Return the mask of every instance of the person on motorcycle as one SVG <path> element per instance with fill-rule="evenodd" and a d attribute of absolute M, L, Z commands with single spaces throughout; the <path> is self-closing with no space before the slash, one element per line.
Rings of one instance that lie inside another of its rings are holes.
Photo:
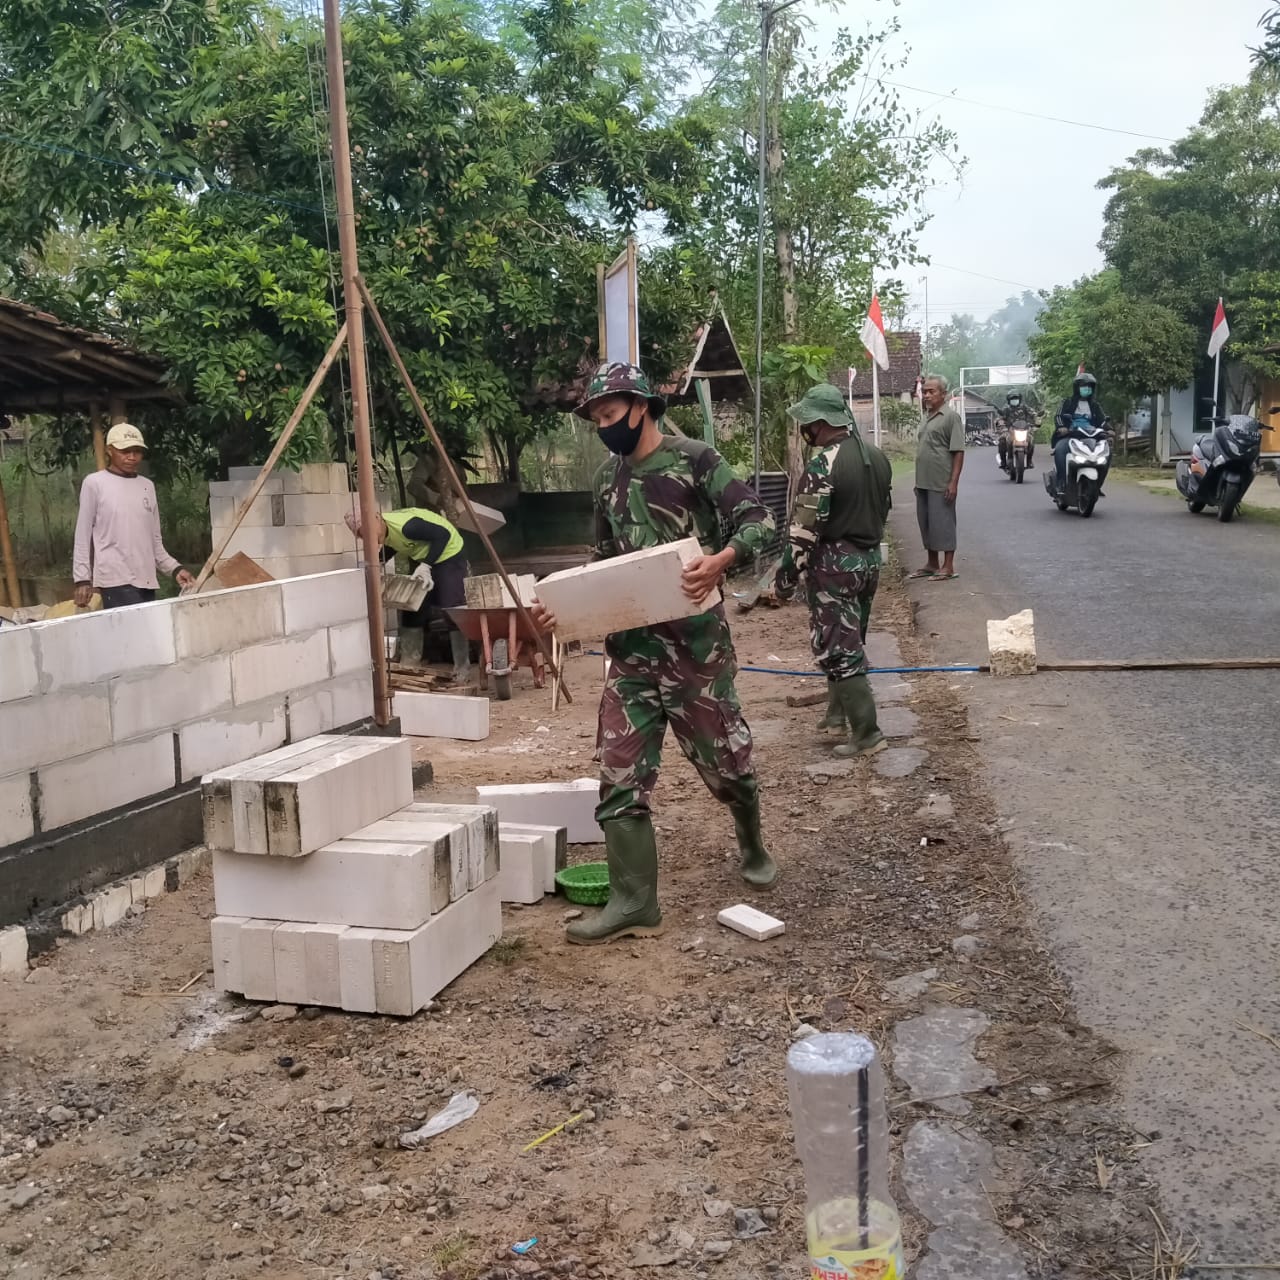
<path fill-rule="evenodd" d="M 1107 420 L 1098 399 L 1098 386 L 1096 378 L 1091 374 L 1081 371 L 1074 380 L 1072 394 L 1064 400 L 1055 421 L 1053 444 L 1057 490 L 1061 492 L 1066 487 L 1066 465 L 1071 432 L 1078 427 L 1101 428 Z"/>
<path fill-rule="evenodd" d="M 1025 404 L 1021 393 L 1015 391 L 1008 394 L 1005 409 L 1001 411 L 1002 423 L 1002 433 L 998 441 L 998 465 L 1004 470 L 1010 450 L 1013 428 L 1019 423 L 1029 431 L 1026 458 L 1026 464 L 1029 469 L 1033 465 L 1034 437 L 1038 425 L 1033 411 Z"/>

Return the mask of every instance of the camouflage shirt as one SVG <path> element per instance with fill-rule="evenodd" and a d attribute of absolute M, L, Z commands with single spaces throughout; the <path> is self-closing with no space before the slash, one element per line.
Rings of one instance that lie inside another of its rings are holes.
<path fill-rule="evenodd" d="M 818 451 L 807 465 L 798 486 L 789 541 L 774 582 L 779 596 L 792 595 L 819 542 L 849 542 L 862 551 L 875 552 L 876 557 L 891 504 L 892 467 L 884 453 L 851 434 Z"/>
<path fill-rule="evenodd" d="M 775 529 L 772 516 L 747 483 L 739 478 L 713 447 L 685 438 L 665 438 L 659 448 L 638 462 L 615 455 L 605 462 L 595 477 L 595 560 L 604 559 L 695 536 L 708 554 L 723 550 L 720 523 L 722 516 L 733 531 L 727 543 L 736 550 L 739 564 L 750 560 L 759 552 Z M 712 653 L 725 649 L 724 660 L 733 660 L 722 605 L 704 614 L 609 637 L 608 650 L 614 658 L 628 655 L 656 659 L 672 645 L 704 662 Z"/>

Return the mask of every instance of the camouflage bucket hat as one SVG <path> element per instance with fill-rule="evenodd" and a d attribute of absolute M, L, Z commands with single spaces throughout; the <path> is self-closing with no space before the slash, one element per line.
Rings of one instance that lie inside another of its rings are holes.
<path fill-rule="evenodd" d="M 655 418 L 660 417 L 666 412 L 667 405 L 664 397 L 653 392 L 647 376 L 638 366 L 622 362 L 616 362 L 599 366 L 588 384 L 582 399 L 573 411 L 580 418 L 591 421 L 587 408 L 593 401 L 613 395 L 627 395 L 644 397 L 648 403 L 650 411 Z"/>
<path fill-rule="evenodd" d="M 853 418 L 839 389 L 828 382 L 811 387 L 802 400 L 788 408 L 787 413 L 802 426 L 824 421 L 835 428 L 853 425 Z"/>

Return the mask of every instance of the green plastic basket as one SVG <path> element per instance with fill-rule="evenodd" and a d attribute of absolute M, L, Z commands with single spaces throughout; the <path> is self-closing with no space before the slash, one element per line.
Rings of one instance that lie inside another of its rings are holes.
<path fill-rule="evenodd" d="M 602 905 L 608 901 L 610 889 L 608 867 L 606 862 L 589 862 L 568 867 L 558 872 L 555 877 L 556 883 L 569 901 L 583 905 Z"/>

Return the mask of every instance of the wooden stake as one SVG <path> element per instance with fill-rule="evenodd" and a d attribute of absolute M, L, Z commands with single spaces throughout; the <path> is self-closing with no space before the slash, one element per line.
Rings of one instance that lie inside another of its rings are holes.
<path fill-rule="evenodd" d="M 93 448 L 97 470 L 101 471 L 107 469 L 107 459 L 101 405 L 95 401 L 90 404 L 90 417 Z"/>
<path fill-rule="evenodd" d="M 21 607 L 22 603 L 13 548 L 5 495 L 2 480 L 0 480 L 0 557 L 4 564 L 4 575 L 8 603 L 15 608 Z"/>
<path fill-rule="evenodd" d="M 568 703 L 574 702 L 571 693 L 551 649 L 549 639 L 535 627 L 521 599 L 520 593 L 507 572 L 492 543 L 425 407 L 363 277 L 357 275 L 355 284 L 421 421 L 433 443 L 455 492 L 464 505 L 472 523 L 516 607 L 518 613 L 538 642 L 553 677 L 558 680 L 560 691 Z"/>
<path fill-rule="evenodd" d="M 237 510 L 229 529 L 206 561 L 190 590 L 190 594 L 199 593 L 224 553 L 228 545 L 283 453 L 302 418 L 347 339 L 347 326 L 343 324 L 303 393 L 269 456 L 255 480 L 246 499 Z"/>
<path fill-rule="evenodd" d="M 340 18 L 340 0 L 324 0 L 327 75 L 329 88 L 331 149 L 344 289 L 344 309 L 347 329 L 361 534 L 363 548 L 374 699 L 374 722 L 383 727 L 390 721 L 390 700 L 382 597 L 381 546 L 376 532 L 379 514 L 375 486 L 369 394 L 367 385 L 364 320 L 359 281 L 359 268 Z"/>

